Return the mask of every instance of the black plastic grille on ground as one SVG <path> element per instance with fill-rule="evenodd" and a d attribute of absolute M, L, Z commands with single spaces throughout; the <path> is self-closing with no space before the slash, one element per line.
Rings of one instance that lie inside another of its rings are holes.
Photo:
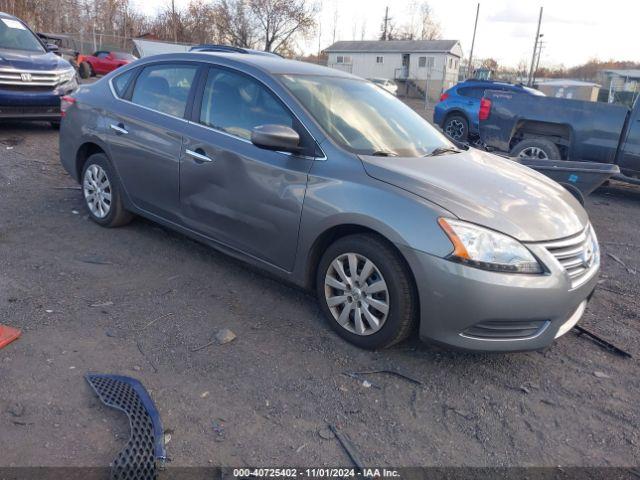
<path fill-rule="evenodd" d="M 140 382 L 130 377 L 111 375 L 87 374 L 86 378 L 102 402 L 108 406 L 123 411 L 128 417 L 130 425 L 130 437 L 126 445 L 118 454 L 111 465 L 111 472 L 110 479 L 115 480 L 157 480 L 157 469 L 156 460 L 164 461 L 166 457 L 163 438 L 163 430 L 158 413 L 150 397 Z"/>

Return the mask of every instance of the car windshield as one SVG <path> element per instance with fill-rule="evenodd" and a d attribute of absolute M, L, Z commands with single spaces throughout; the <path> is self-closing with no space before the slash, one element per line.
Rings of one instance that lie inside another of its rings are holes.
<path fill-rule="evenodd" d="M 453 148 L 452 144 L 430 124 L 410 108 L 391 94 L 366 81 L 357 79 L 323 76 L 283 75 L 282 78 L 285 85 L 310 113 L 332 139 L 341 146 L 354 153 L 366 155 L 400 156 L 415 157 L 425 156 L 440 148 Z"/>
<path fill-rule="evenodd" d="M 15 19 L 7 18 L 0 18 L 0 49 L 22 50 L 25 51 L 43 52 L 45 51 L 41 43 L 33 33 L 25 27 L 23 23 Z"/>
<path fill-rule="evenodd" d="M 117 59 L 124 60 L 128 60 L 133 61 L 137 60 L 137 58 L 131 54 L 123 52 L 112 52 L 112 56 Z"/>

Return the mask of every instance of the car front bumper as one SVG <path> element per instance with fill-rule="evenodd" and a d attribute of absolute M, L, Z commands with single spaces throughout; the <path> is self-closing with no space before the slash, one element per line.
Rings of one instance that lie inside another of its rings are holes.
<path fill-rule="evenodd" d="M 470 267 L 414 250 L 403 252 L 411 265 L 417 285 L 420 303 L 420 320 L 419 335 L 422 340 L 464 350 L 501 352 L 534 350 L 546 347 L 558 337 L 570 330 L 580 319 L 597 283 L 599 267 L 599 260 L 590 268 L 582 283 L 573 289 L 571 279 L 559 263 L 541 246 L 529 246 L 535 255 L 547 266 L 549 273 L 535 275 L 498 273 Z"/>
<path fill-rule="evenodd" d="M 49 91 L 30 91 L 26 88 L 9 90 L 0 86 L 0 119 L 5 120 L 59 120 L 61 116 L 60 107 L 60 97 L 71 93 L 78 87 L 77 82 L 74 80 Z"/>

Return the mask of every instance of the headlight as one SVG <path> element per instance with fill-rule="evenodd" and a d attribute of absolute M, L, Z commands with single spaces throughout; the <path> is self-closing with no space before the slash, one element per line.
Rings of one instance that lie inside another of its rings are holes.
<path fill-rule="evenodd" d="M 511 273 L 542 273 L 542 268 L 540 264 L 528 249 L 518 241 L 506 235 L 469 223 L 457 220 L 440 218 L 438 222 L 454 246 L 454 250 L 448 258 L 471 266 L 488 270 Z"/>
<path fill-rule="evenodd" d="M 59 74 L 59 83 L 66 83 L 70 81 L 75 77 L 76 73 L 75 69 L 71 68 L 71 69 L 63 71 Z"/>

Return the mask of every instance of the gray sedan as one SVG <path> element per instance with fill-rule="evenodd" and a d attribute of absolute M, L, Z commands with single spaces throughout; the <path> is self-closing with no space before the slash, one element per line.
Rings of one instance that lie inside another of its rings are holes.
<path fill-rule="evenodd" d="M 320 66 L 242 51 L 160 55 L 135 62 L 62 99 L 61 163 L 80 184 L 91 219 L 106 227 L 122 226 L 138 214 L 263 268 L 283 279 L 316 292 L 330 326 L 343 338 L 363 348 L 387 348 L 417 331 L 422 339 L 465 349 L 497 352 L 543 348 L 577 324 L 595 287 L 600 260 L 597 240 L 584 209 L 562 187 L 536 172 L 505 159 L 475 150 L 461 151 L 393 95 L 358 77 Z"/>

